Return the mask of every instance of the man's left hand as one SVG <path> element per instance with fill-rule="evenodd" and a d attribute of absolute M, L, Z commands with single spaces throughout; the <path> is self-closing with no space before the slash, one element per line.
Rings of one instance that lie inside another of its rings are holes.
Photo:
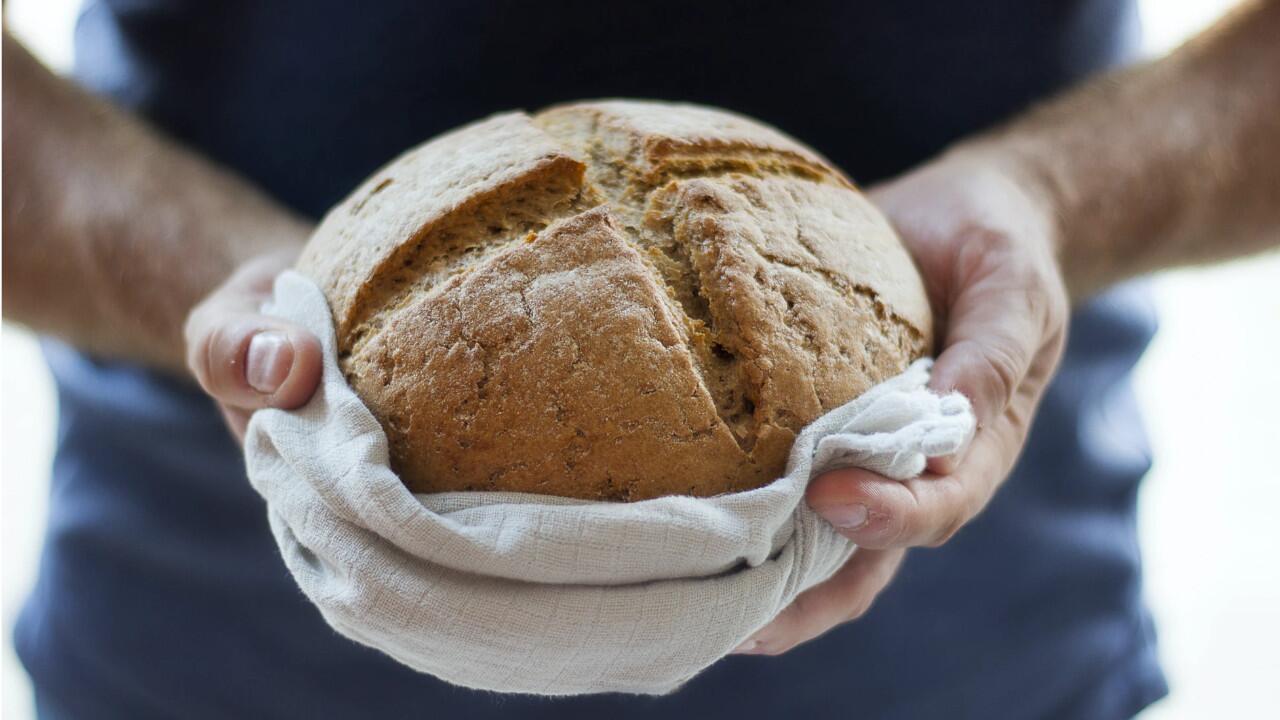
<path fill-rule="evenodd" d="M 889 217 L 920 269 L 939 327 L 940 351 L 929 386 L 940 394 L 958 390 L 971 400 L 979 427 L 969 447 L 954 457 L 931 459 L 927 473 L 903 483 L 860 469 L 833 470 L 813 479 L 806 492 L 809 505 L 859 547 L 849 562 L 827 581 L 804 592 L 776 618 L 735 650 L 739 653 L 778 655 L 866 612 L 901 564 L 907 547 L 939 547 L 982 510 L 1012 468 L 1025 441 L 1033 414 L 1063 352 L 1069 306 L 1057 259 L 1057 222 L 1046 193 L 1038 192 L 1034 178 L 997 153 L 963 148 L 870 192 L 870 197 Z"/>

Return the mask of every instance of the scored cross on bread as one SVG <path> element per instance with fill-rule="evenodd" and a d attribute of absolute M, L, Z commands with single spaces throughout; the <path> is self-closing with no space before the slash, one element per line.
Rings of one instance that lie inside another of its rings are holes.
<path fill-rule="evenodd" d="M 602 101 L 559 106 L 534 115 L 501 114 L 443 135 L 406 153 L 379 171 L 325 217 L 297 264 L 324 290 L 334 316 L 341 369 L 388 434 L 393 468 L 412 491 L 505 490 L 604 500 L 640 500 L 670 494 L 706 496 L 758 487 L 782 476 L 793 439 L 802 426 L 903 370 L 930 347 L 931 314 L 918 273 L 887 222 L 843 174 L 809 148 L 758 122 L 711 108 L 637 101 Z"/>

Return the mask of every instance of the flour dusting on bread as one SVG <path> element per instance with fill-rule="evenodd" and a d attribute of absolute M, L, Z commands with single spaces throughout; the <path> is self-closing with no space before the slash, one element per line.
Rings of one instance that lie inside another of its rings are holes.
<path fill-rule="evenodd" d="M 430 141 L 395 160 L 329 213 L 299 260 L 299 269 L 319 282 L 334 312 L 343 372 L 387 431 L 395 470 L 413 491 L 513 490 L 591 499 L 638 500 L 672 494 L 707 496 L 757 487 L 782 475 L 791 443 L 801 426 L 899 372 L 929 349 L 930 313 L 919 276 L 889 225 L 844 175 L 813 151 L 764 124 L 711 108 L 636 101 L 601 101 L 560 106 L 532 116 L 513 112 L 478 122 Z"/>

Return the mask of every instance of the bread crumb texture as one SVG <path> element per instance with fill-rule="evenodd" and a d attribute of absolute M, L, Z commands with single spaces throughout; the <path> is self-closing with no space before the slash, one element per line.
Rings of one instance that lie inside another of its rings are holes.
<path fill-rule="evenodd" d="M 919 275 L 887 222 L 840 172 L 816 153 L 770 127 L 730 113 L 698 106 L 629 101 L 601 101 L 558 106 L 537 114 L 501 114 L 438 137 L 394 160 L 327 215 L 299 260 L 299 268 L 323 288 L 335 317 L 341 370 L 387 432 L 395 471 L 412 491 L 506 490 L 629 502 L 671 494 L 707 496 L 759 487 L 782 475 L 795 433 L 808 422 L 901 371 L 929 349 L 930 313 Z"/>

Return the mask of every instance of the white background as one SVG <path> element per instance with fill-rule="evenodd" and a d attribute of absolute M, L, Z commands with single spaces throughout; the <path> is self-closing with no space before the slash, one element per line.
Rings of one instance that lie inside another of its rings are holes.
<path fill-rule="evenodd" d="M 1280 717 L 1280 526 L 1280 474 L 1275 465 L 1280 426 L 1280 254 L 1210 268 L 1164 273 L 1154 283 L 1162 315 L 1161 330 L 1136 375 L 1157 462 L 1142 491 L 1140 529 L 1144 545 L 1149 599 L 1159 622 L 1161 653 L 1174 693 L 1144 714 L 1141 720 Z M 29 684 L 8 643 L 13 618 L 37 570 L 56 408 L 52 384 L 30 333 L 5 323 L 0 348 L 1 435 L 0 532 L 4 634 L 0 716 L 13 720 L 31 716 Z M 13 0 L 8 7 L 9 25 L 54 69 L 65 70 L 70 65 L 70 36 L 77 0 Z M 1231 0 L 1141 1 L 1149 54 L 1160 54 L 1220 15 Z"/>

